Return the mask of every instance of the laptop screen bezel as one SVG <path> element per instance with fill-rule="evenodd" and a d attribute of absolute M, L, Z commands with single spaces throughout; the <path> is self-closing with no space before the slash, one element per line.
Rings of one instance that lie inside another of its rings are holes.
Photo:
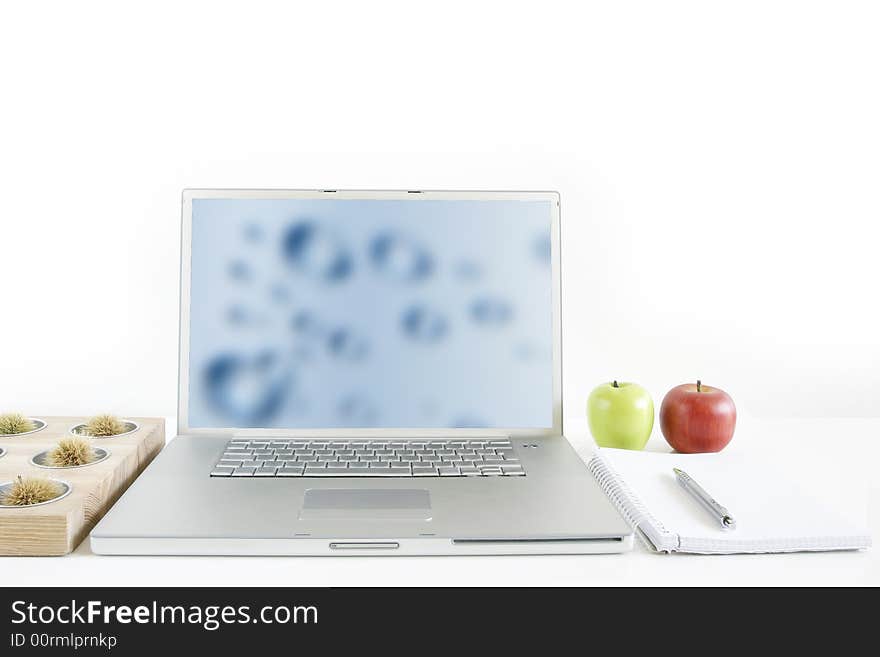
<path fill-rule="evenodd" d="M 507 436 L 517 438 L 537 438 L 562 436 L 561 304 L 560 195 L 556 192 L 482 191 L 444 191 L 302 190 L 207 189 L 186 189 L 182 196 L 182 212 L 179 331 L 178 414 L 178 435 L 209 435 L 289 437 L 309 436 L 346 438 L 393 437 L 419 438 Z M 426 200 L 497 200 L 550 201 L 551 210 L 552 355 L 552 427 L 516 428 L 502 427 L 462 429 L 456 428 L 408 428 L 404 427 L 382 428 L 302 428 L 204 427 L 194 428 L 189 426 L 189 405 L 190 375 L 189 364 L 192 236 L 192 207 L 195 199 L 315 199 L 402 200 L 416 203 Z"/>

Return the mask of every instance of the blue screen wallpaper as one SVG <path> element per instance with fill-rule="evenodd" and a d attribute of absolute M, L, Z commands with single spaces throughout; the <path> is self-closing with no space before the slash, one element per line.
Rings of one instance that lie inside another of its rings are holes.
<path fill-rule="evenodd" d="M 190 323 L 190 427 L 331 428 L 546 428 L 552 426 L 552 351 L 551 210 L 549 201 L 490 200 L 200 199 L 193 200 Z"/>

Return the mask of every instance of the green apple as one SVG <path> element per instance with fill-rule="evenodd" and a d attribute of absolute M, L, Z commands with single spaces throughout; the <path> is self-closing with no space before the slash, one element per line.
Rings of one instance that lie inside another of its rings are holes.
<path fill-rule="evenodd" d="M 652 399 L 647 390 L 636 384 L 613 381 L 596 387 L 590 394 L 587 404 L 587 413 L 590 430 L 598 446 L 638 450 L 643 449 L 651 434 L 654 420 L 654 407 Z"/>

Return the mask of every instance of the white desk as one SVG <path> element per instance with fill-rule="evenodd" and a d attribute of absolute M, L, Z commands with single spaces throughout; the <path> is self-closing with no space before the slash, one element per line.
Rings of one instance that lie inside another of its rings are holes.
<path fill-rule="evenodd" d="M 584 556 L 348 558 L 229 557 L 100 557 L 91 554 L 86 540 L 72 555 L 64 558 L 0 557 L 3 586 L 83 585 L 106 586 L 139 586 L 262 585 L 273 586 L 412 585 L 860 585 L 880 585 L 880 546 L 862 552 L 724 556 L 656 555 L 639 546 L 632 552 L 620 555 Z M 838 419 L 754 421 L 741 417 L 735 438 L 728 449 L 769 450 L 777 458 L 783 452 L 793 467 L 814 467 L 823 460 L 858 495 L 857 502 L 867 507 L 868 521 L 876 542 L 880 516 L 880 419 Z M 573 420 L 567 430 L 569 437 L 584 457 L 589 454 L 592 442 L 587 435 L 584 421 Z M 669 449 L 656 430 L 648 449 Z M 174 418 L 169 418 L 169 433 L 173 436 Z"/>

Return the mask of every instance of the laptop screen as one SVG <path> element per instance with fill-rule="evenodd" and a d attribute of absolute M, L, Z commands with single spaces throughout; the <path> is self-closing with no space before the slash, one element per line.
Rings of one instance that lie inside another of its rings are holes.
<path fill-rule="evenodd" d="M 192 203 L 189 352 L 189 426 L 193 428 L 550 428 L 553 423 L 553 398 L 551 237 L 552 209 L 550 200 L 318 199 L 195 199 Z"/>

